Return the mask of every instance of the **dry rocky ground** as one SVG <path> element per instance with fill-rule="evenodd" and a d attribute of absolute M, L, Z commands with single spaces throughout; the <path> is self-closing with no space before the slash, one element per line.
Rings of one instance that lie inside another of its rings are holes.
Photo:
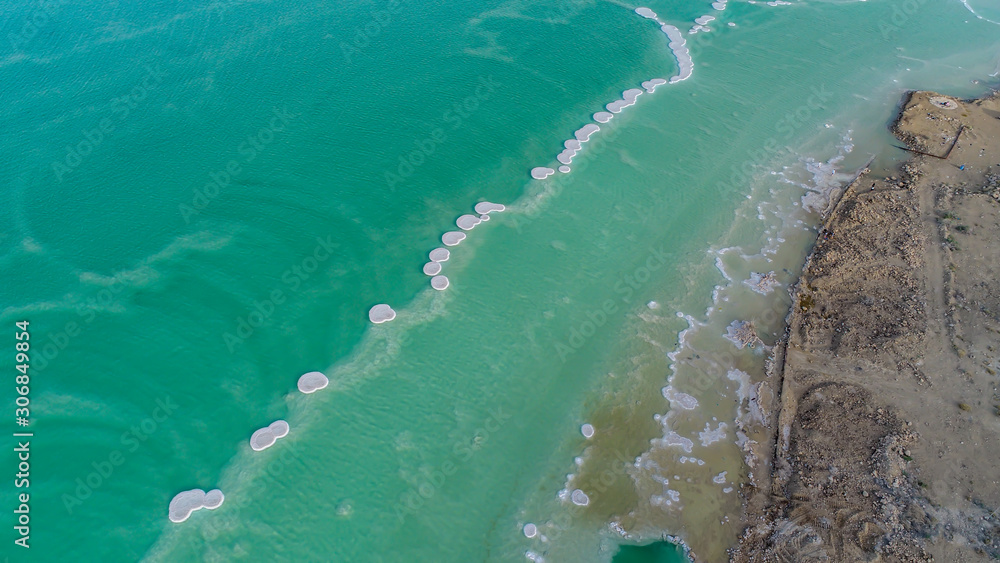
<path fill-rule="evenodd" d="M 915 92 L 906 96 L 892 132 L 913 152 L 913 159 L 887 179 L 864 174 L 846 190 L 828 217 L 793 297 L 788 333 L 773 361 L 774 374 L 782 379 L 772 458 L 764 461 L 770 475 L 743 491 L 747 500 L 746 529 L 732 561 L 924 561 L 967 562 L 1000 560 L 1000 358 L 1000 96 L 965 101 L 929 92 Z"/>

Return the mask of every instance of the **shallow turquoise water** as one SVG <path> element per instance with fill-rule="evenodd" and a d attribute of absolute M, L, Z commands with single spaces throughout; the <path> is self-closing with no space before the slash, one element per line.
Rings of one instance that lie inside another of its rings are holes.
<path fill-rule="evenodd" d="M 32 342 L 31 550 L 5 544 L 13 560 L 186 560 L 520 561 L 528 550 L 551 561 L 610 561 L 622 540 L 608 524 L 633 513 L 627 543 L 644 543 L 669 534 L 723 550 L 734 535 L 731 522 L 712 528 L 739 507 L 736 496 L 687 498 L 684 508 L 651 508 L 647 488 L 618 472 L 584 509 L 556 497 L 588 446 L 577 428 L 589 420 L 600 430 L 589 455 L 599 469 L 611 463 L 610 442 L 626 462 L 643 453 L 662 432 L 650 415 L 669 409 L 659 390 L 671 375 L 664 354 L 641 347 L 649 340 L 672 350 L 684 323 L 674 312 L 700 315 L 721 279 L 708 249 L 756 241 L 762 230 L 737 221 L 750 206 L 797 188 L 773 180 L 770 171 L 836 155 L 848 131 L 855 149 L 839 166 L 848 171 L 881 149 L 898 95 L 908 88 L 938 88 L 956 95 L 978 95 L 994 80 L 1000 43 L 995 24 L 978 19 L 959 2 L 799 2 L 786 7 L 733 2 L 721 13 L 706 3 L 657 2 L 647 5 L 685 32 L 701 14 L 714 13 L 713 32 L 687 37 L 696 68 L 691 79 L 642 96 L 588 143 L 569 174 L 538 183 L 527 175 L 533 166 L 550 166 L 566 139 L 604 105 L 648 78 L 673 76 L 677 66 L 662 32 L 627 6 L 607 2 L 309 3 L 226 1 L 93 6 L 17 4 L 5 6 L 0 177 L 3 324 L 29 319 Z M 444 266 L 452 287 L 434 293 L 420 268 L 443 234 L 480 199 L 511 207 L 475 229 Z M 220 487 L 227 503 L 176 525 L 166 519 L 168 501 L 183 489 Z M 250 433 L 280 417 L 291 422 L 291 434 L 263 453 L 249 450 Z M 330 388 L 309 397 L 295 392 L 296 377 L 313 369 L 331 376 Z M 391 324 L 371 325 L 366 311 L 387 302 L 400 314 Z M 8 478 L 0 488 L 9 530 L 17 492 Z M 546 540 L 521 533 L 527 522 L 538 523 Z M 654 320 L 645 303 L 661 303 Z"/>

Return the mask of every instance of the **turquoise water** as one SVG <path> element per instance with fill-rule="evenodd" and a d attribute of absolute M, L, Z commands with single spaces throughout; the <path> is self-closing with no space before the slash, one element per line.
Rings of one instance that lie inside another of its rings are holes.
<path fill-rule="evenodd" d="M 526 561 L 610 561 L 621 544 L 641 545 L 670 535 L 710 561 L 721 560 L 737 533 L 738 486 L 748 478 L 736 436 L 736 384 L 719 374 L 736 367 L 758 381 L 764 357 L 720 338 L 729 322 L 781 309 L 781 290 L 766 299 L 739 288 L 751 270 L 775 269 L 786 286 L 810 241 L 816 216 L 798 205 L 803 194 L 843 179 L 875 153 L 884 164 L 902 156 L 884 150 L 885 125 L 906 88 L 937 88 L 959 96 L 979 95 L 997 81 L 999 28 L 956 1 L 801 2 L 777 6 L 731 1 L 723 12 L 703 3 L 657 1 L 646 5 L 685 33 L 695 68 L 691 79 L 643 95 L 584 146 L 570 173 L 535 182 L 528 170 L 554 163 L 563 142 L 626 89 L 677 73 L 677 62 L 657 24 L 632 12 L 636 6 L 607 2 L 462 2 L 430 4 L 399 2 L 304 3 L 244 1 L 80 5 L 8 3 L 3 10 L 0 234 L 2 321 L 9 329 L 4 368 L 14 378 L 15 321 L 31 321 L 31 487 L 15 488 L 15 438 L 6 441 L 0 520 L 11 531 L 19 493 L 30 492 L 30 550 L 14 545 L 15 530 L 0 552 L 18 561 Z M 469 233 L 443 266 L 452 286 L 435 293 L 420 268 L 456 219 L 484 199 L 509 206 Z M 223 490 L 226 502 L 176 525 L 166 518 L 171 497 L 192 488 Z M 263 453 L 250 450 L 249 435 L 278 418 L 289 421 L 292 432 Z M 307 397 L 294 390 L 297 376 L 314 369 L 330 376 L 330 387 Z M 725 359 L 702 387 L 685 362 L 696 353 Z M 667 383 L 699 400 L 697 409 L 672 411 L 661 390 Z M 389 303 L 399 315 L 391 323 L 372 325 L 366 313 L 376 303 Z M 726 438 L 704 446 L 697 432 L 727 421 Z M 670 431 L 694 441 L 692 452 L 658 442 Z M 709 33 L 686 34 L 703 13 L 718 16 Z M 8 388 L 9 429 L 14 433 L 15 390 Z M 577 488 L 589 495 L 586 507 L 565 499 Z M 589 441 L 578 430 L 586 422 L 597 429 Z"/>

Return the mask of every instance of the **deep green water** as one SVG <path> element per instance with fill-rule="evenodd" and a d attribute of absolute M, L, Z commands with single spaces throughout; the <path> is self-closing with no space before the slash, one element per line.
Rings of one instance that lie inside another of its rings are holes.
<path fill-rule="evenodd" d="M 974 16 L 957 0 L 839 2 L 805 1 L 776 6 L 733 1 L 720 13 L 707 2 L 654 1 L 646 5 L 685 33 L 702 14 L 716 15 L 711 32 L 686 37 L 695 65 L 693 78 L 642 96 L 585 145 L 570 174 L 533 182 L 529 169 L 553 165 L 563 141 L 627 88 L 676 74 L 676 62 L 656 24 L 613 2 L 293 2 L 6 3 L 0 52 L 0 247 L 3 369 L 8 375 L 3 424 L 14 433 L 15 321 L 31 322 L 30 488 L 15 489 L 15 438 L 4 438 L 0 495 L 5 555 L 14 561 L 522 561 L 527 551 L 548 561 L 610 561 L 622 543 L 635 545 L 677 535 L 713 560 L 734 538 L 739 498 L 720 490 L 745 478 L 731 431 L 724 443 L 704 447 L 689 433 L 705 472 L 729 471 L 728 482 L 680 492 L 682 505 L 651 505 L 650 476 L 614 470 L 606 487 L 590 486 L 587 508 L 557 498 L 571 472 L 583 479 L 642 454 L 665 432 L 651 417 L 670 409 L 662 394 L 685 313 L 703 321 L 717 285 L 726 283 L 710 251 L 745 245 L 760 250 L 774 214 L 757 215 L 760 204 L 797 200 L 803 189 L 769 174 L 846 154 L 835 168 L 847 174 L 876 153 L 883 164 L 900 157 L 885 148 L 885 126 L 905 89 L 930 88 L 961 96 L 980 95 L 997 79 L 1000 27 Z M 443 266 L 452 286 L 435 293 L 420 268 L 456 219 L 484 199 L 510 208 L 473 230 Z M 167 520 L 167 505 L 176 492 L 221 487 L 227 502 L 177 525 Z M 281 417 L 292 432 L 263 453 L 250 451 L 249 434 Z M 16 494 L 30 492 L 30 550 L 14 545 Z M 307 397 L 294 390 L 300 373 L 321 370 L 332 379 L 329 388 Z M 793 269 L 811 235 L 806 221 L 780 261 Z M 699 399 L 704 410 L 733 400 L 724 377 Z M 372 325 L 366 314 L 375 303 L 389 303 L 399 315 L 392 323 Z M 630 561 L 681 561 L 678 556 L 632 554 Z M 578 427 L 586 421 L 598 427 L 590 450 Z M 985 17 L 1000 21 L 984 0 L 968 0 Z M 750 372 L 761 360 L 747 350 L 738 364 Z M 541 535 L 526 539 L 522 527 L 536 523 Z M 658 468 L 673 480 L 686 466 Z M 608 525 L 620 521 L 626 540 Z"/>

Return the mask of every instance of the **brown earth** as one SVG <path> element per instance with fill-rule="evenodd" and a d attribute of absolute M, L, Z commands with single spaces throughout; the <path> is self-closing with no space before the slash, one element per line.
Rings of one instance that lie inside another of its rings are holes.
<path fill-rule="evenodd" d="M 762 459 L 764 478 L 743 490 L 747 508 L 743 538 L 730 559 L 735 562 L 792 561 L 924 561 L 967 562 L 1000 560 L 1000 381 L 997 348 L 1000 344 L 1000 95 L 965 101 L 929 92 L 909 93 L 891 130 L 910 150 L 946 158 L 918 154 L 886 179 L 866 173 L 849 186 L 828 217 L 796 289 L 785 342 L 777 347 L 772 369 L 782 382 L 771 459 Z"/>

